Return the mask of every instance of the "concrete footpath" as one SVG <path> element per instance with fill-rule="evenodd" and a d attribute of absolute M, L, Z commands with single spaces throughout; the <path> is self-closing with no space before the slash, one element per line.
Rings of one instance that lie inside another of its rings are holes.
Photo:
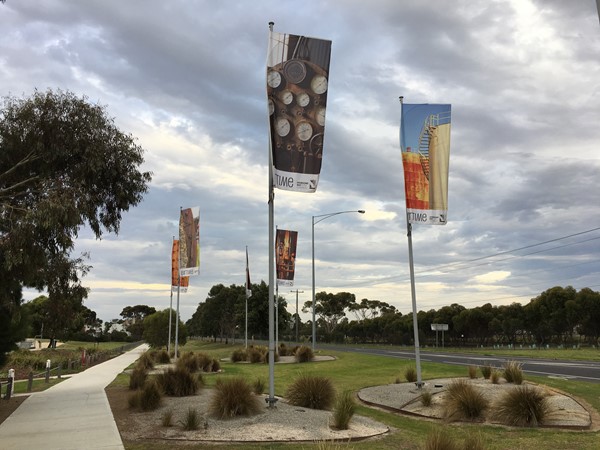
<path fill-rule="evenodd" d="M 0 426 L 0 450 L 16 450 L 66 450 L 99 449 L 122 450 L 124 447 L 110 408 L 104 389 L 120 373 L 142 355 L 149 347 L 144 344 L 122 355 L 92 367 L 69 378 L 43 392 L 31 394 Z"/>

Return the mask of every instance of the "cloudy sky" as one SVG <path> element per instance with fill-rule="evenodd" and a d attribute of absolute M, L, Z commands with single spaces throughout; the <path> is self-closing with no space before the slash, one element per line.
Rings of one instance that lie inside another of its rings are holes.
<path fill-rule="evenodd" d="M 301 304 L 311 297 L 311 216 L 364 208 L 364 215 L 347 212 L 315 225 L 316 291 L 350 291 L 359 299 L 384 300 L 407 314 L 411 307 L 403 176 L 399 143 L 400 95 L 406 103 L 452 103 L 452 124 L 449 191 L 449 223 L 445 226 L 413 226 L 418 309 L 436 309 L 455 302 L 470 308 L 482 304 L 525 303 L 553 285 L 600 288 L 600 122 L 600 25 L 595 0 L 406 0 L 208 1 L 8 0 L 0 6 L 0 93 L 19 97 L 50 88 L 68 90 L 105 106 L 121 130 L 134 135 L 146 152 L 144 169 L 155 174 L 145 201 L 125 215 L 119 236 L 107 235 L 99 242 L 82 229 L 75 253 L 90 252 L 93 269 L 83 283 L 92 289 L 86 304 L 104 320 L 116 319 L 125 305 L 145 304 L 166 309 L 170 300 L 170 250 L 177 228 L 180 207 L 200 206 L 201 274 L 191 279 L 190 292 L 181 295 L 181 317 L 187 321 L 214 284 L 244 284 L 246 245 L 249 250 L 252 282 L 268 281 L 268 129 L 265 78 L 269 20 L 275 22 L 274 31 L 332 40 L 332 47 L 324 157 L 318 191 L 312 194 L 275 190 L 275 225 L 299 232 L 295 284 Z M 283 287 L 279 292 L 295 307 L 295 294 Z M 39 293 L 26 292 L 28 300 Z"/>

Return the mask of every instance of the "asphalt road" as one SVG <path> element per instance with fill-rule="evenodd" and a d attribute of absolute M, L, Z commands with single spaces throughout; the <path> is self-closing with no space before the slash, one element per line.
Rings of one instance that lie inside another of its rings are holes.
<path fill-rule="evenodd" d="M 489 356 L 479 355 L 421 351 L 420 356 L 421 362 L 430 362 L 468 366 L 472 365 L 479 366 L 486 364 L 500 368 L 506 362 L 510 360 L 522 363 L 523 372 L 534 375 L 573 380 L 600 383 L 600 351 L 598 362 L 531 358 L 503 356 Z M 358 346 L 340 346 L 323 344 L 316 347 L 320 349 L 330 349 L 338 351 L 356 352 L 402 359 L 415 359 L 414 351 L 391 349 L 380 349 L 362 348 Z"/>

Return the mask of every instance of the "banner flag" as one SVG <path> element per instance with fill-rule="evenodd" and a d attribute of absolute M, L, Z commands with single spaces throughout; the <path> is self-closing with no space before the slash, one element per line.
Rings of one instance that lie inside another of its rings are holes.
<path fill-rule="evenodd" d="M 178 287 L 179 281 L 181 280 L 180 292 L 186 293 L 189 285 L 189 277 L 187 276 L 179 278 L 179 240 L 173 240 L 172 251 L 172 283 L 171 281 L 172 292 L 176 292 Z"/>
<path fill-rule="evenodd" d="M 246 298 L 248 298 L 252 296 L 250 277 L 249 267 L 248 256 L 248 250 L 246 246 L 246 287 L 245 285 L 246 293 Z"/>
<path fill-rule="evenodd" d="M 180 276 L 184 276 L 199 275 L 200 256 L 199 233 L 199 207 L 191 207 L 193 208 L 181 209 L 179 225 L 180 259 Z"/>
<path fill-rule="evenodd" d="M 311 193 L 316 191 L 322 162 L 331 46 L 331 41 L 280 33 L 272 33 L 267 64 L 267 90 L 274 185 L 278 189 Z"/>
<path fill-rule="evenodd" d="M 289 286 L 293 286 L 295 268 L 296 250 L 298 232 L 296 231 L 277 229 L 276 238 L 276 263 L 277 285 Z"/>
<path fill-rule="evenodd" d="M 450 146 L 451 104 L 402 104 L 400 141 L 404 171 L 407 215 L 409 223 L 418 223 L 438 225 L 445 225 L 447 221 L 448 199 L 448 179 Z"/>

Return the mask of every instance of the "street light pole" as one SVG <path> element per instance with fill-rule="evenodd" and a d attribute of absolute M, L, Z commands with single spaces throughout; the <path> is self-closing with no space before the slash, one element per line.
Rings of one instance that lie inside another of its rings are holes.
<path fill-rule="evenodd" d="M 300 293 L 304 293 L 304 291 L 301 291 L 297 289 L 296 290 L 292 290 L 289 292 L 295 292 L 296 294 L 296 314 L 295 319 L 296 343 L 298 343 L 299 339 L 299 322 L 298 303 L 298 294 Z"/>
<path fill-rule="evenodd" d="M 316 299 L 315 286 L 315 260 L 314 241 L 315 243 L 314 234 L 314 225 L 333 216 L 348 213 L 357 213 L 364 214 L 366 210 L 349 210 L 347 211 L 343 211 L 320 215 L 312 216 L 312 350 L 315 351 L 316 341 L 316 313 L 315 309 L 316 307 L 315 303 Z M 315 221 L 316 217 L 320 220 Z"/>

